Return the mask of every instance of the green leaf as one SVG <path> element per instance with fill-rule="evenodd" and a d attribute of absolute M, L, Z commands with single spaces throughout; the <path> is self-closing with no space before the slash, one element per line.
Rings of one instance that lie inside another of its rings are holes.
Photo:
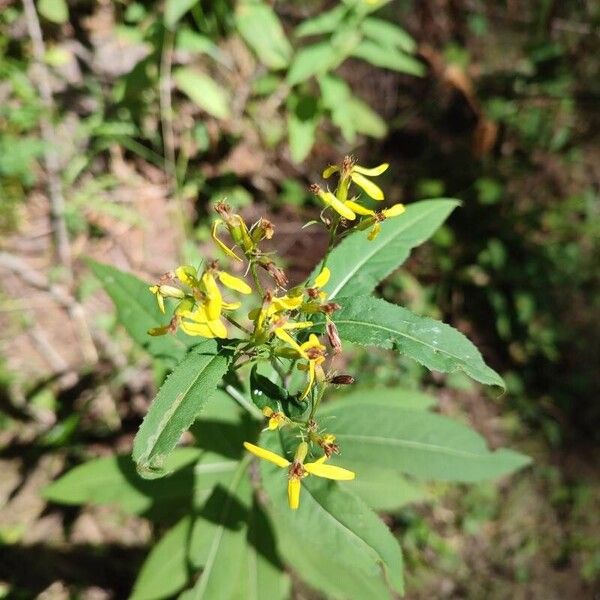
<path fill-rule="evenodd" d="M 297 511 L 291 512 L 287 504 L 287 472 L 265 461 L 261 461 L 264 486 L 270 498 L 273 515 L 272 521 L 278 538 L 278 546 L 285 561 L 311 585 L 334 598 L 340 597 L 364 600 L 389 598 L 390 594 L 385 581 L 398 593 L 403 591 L 402 557 L 399 545 L 387 528 L 362 501 L 351 493 L 352 482 L 342 483 L 343 488 L 334 483 L 311 476 L 303 480 L 300 506 Z M 278 435 L 262 435 L 261 445 L 281 454 L 282 448 Z"/>
<path fill-rule="evenodd" d="M 374 111 L 370 108 L 368 104 L 356 97 L 349 98 L 347 110 L 357 132 L 376 138 L 382 138 L 388 133 L 387 125 L 383 119 Z"/>
<path fill-rule="evenodd" d="M 146 332 L 151 328 L 159 325 L 165 320 L 165 316 L 160 312 L 154 296 L 149 292 L 147 283 L 132 275 L 121 271 L 111 266 L 99 263 L 89 259 L 87 263 L 91 270 L 101 283 L 105 291 L 111 298 L 117 310 L 117 319 L 136 343 L 147 350 L 152 356 L 177 362 L 183 358 L 187 352 L 190 345 L 198 342 L 183 334 L 153 337 Z"/>
<path fill-rule="evenodd" d="M 405 31 L 393 23 L 385 20 L 374 17 L 367 17 L 361 24 L 361 30 L 367 37 L 380 44 L 399 49 L 407 53 L 413 53 L 416 49 L 416 44 L 412 37 Z"/>
<path fill-rule="evenodd" d="M 352 56 L 366 61 L 375 66 L 384 68 L 417 76 L 423 76 L 425 73 L 425 69 L 422 63 L 413 57 L 392 47 L 379 45 L 379 43 L 365 39 L 353 49 Z"/>
<path fill-rule="evenodd" d="M 246 598 L 246 595 L 238 593 L 246 543 L 248 512 L 250 506 L 251 488 L 246 472 L 249 461 L 248 457 L 240 462 L 229 484 L 225 487 L 218 487 L 194 522 L 190 537 L 189 555 L 191 564 L 196 567 L 203 566 L 203 572 L 193 589 L 187 591 L 180 597 L 184 600 L 232 600 L 236 598 Z"/>
<path fill-rule="evenodd" d="M 105 504 L 118 506 L 129 514 L 145 514 L 151 507 L 154 501 L 165 495 L 167 501 L 183 500 L 190 493 L 192 485 L 185 485 L 190 469 L 200 456 L 202 451 L 192 448 L 181 448 L 171 454 L 165 464 L 165 470 L 173 473 L 162 481 L 142 481 L 137 474 L 134 464 L 129 456 L 115 456 L 93 459 L 74 468 L 45 488 L 43 495 L 47 499 L 54 502 L 71 505 L 94 504 L 101 505 Z M 184 477 L 178 477 L 183 472 Z"/>
<path fill-rule="evenodd" d="M 404 473 L 423 480 L 433 479 L 447 481 L 472 482 L 486 480 L 504 475 L 523 467 L 530 462 L 530 458 L 511 450 L 503 449 L 490 452 L 481 436 L 466 426 L 443 416 L 422 411 L 408 410 L 385 403 L 381 405 L 367 400 L 362 404 L 347 405 L 342 400 L 325 405 L 320 412 L 320 418 L 335 415 L 335 433 L 342 450 L 338 463 L 350 469 L 360 469 L 362 465 Z"/>
<path fill-rule="evenodd" d="M 235 13 L 235 21 L 238 31 L 244 40 L 256 54 L 261 62 L 270 69 L 276 70 L 283 69 L 288 66 L 292 53 L 292 49 L 286 37 L 279 19 L 273 9 L 267 4 L 248 1 L 243 1 L 238 4 Z"/>
<path fill-rule="evenodd" d="M 229 363 L 229 356 L 220 351 L 215 340 L 206 340 L 191 351 L 182 362 L 178 364 L 166 380 L 153 401 L 134 440 L 133 457 L 141 474 L 147 477 L 164 475 L 163 466 L 165 457 L 172 451 L 181 436 L 189 427 L 215 393 L 217 385 L 225 374 Z"/>
<path fill-rule="evenodd" d="M 201 0 L 165 0 L 164 13 L 164 21 L 167 28 L 174 29 L 177 23 L 194 5 Z"/>
<path fill-rule="evenodd" d="M 327 42 L 323 42 L 301 48 L 294 57 L 287 75 L 287 81 L 290 86 L 295 85 L 304 81 L 315 75 L 325 73 L 331 69 L 335 68 L 341 60 L 336 49 Z"/>
<path fill-rule="evenodd" d="M 290 152 L 293 161 L 298 163 L 305 159 L 314 145 L 316 133 L 316 129 L 321 116 L 318 105 L 317 99 L 312 96 L 301 94 L 295 94 L 290 97 L 288 104 L 288 129 Z"/>
<path fill-rule="evenodd" d="M 353 493 L 357 495 L 375 511 L 392 513 L 408 504 L 419 502 L 427 499 L 427 493 L 423 489 L 395 470 L 378 467 L 362 462 L 352 461 L 351 468 L 357 475 L 352 487 Z"/>
<path fill-rule="evenodd" d="M 330 300 L 336 297 L 359 295 L 371 293 L 379 283 L 408 258 L 411 249 L 427 240 L 459 204 L 458 200 L 448 199 L 420 201 L 407 206 L 405 213 L 396 218 L 387 220 L 381 223 L 381 232 L 375 240 L 369 242 L 366 231 L 357 231 L 347 237 L 331 252 L 327 264 L 331 271 L 331 277 L 325 289 Z M 321 263 L 311 274 L 312 279 L 322 270 Z"/>
<path fill-rule="evenodd" d="M 72 469 L 44 490 L 44 497 L 53 502 L 71 505 L 80 505 L 84 504 L 117 506 L 126 513 L 140 515 L 159 521 L 169 521 L 203 502 L 216 484 L 229 478 L 237 463 L 222 456 L 194 448 L 180 448 L 171 453 L 165 462 L 165 469 L 169 474 L 161 480 L 145 480 L 140 478 L 130 456 L 116 456 L 94 459 Z"/>
<path fill-rule="evenodd" d="M 173 527 L 165 533 L 158 543 L 154 546 L 144 562 L 139 572 L 131 595 L 129 600 L 159 600 L 172 596 L 184 588 L 189 579 L 188 556 L 188 547 L 192 524 L 192 517 L 188 515 L 182 519 Z"/>
<path fill-rule="evenodd" d="M 181 67 L 175 71 L 173 77 L 178 89 L 184 93 L 197 105 L 211 115 L 219 119 L 227 119 L 230 115 L 230 101 L 229 92 L 207 75 L 191 68 Z"/>
<path fill-rule="evenodd" d="M 358 296 L 339 300 L 342 308 L 335 313 L 335 323 L 342 339 L 362 345 L 372 345 L 395 350 L 415 360 L 429 369 L 447 373 L 462 371 L 479 382 L 504 388 L 504 381 L 495 371 L 486 365 L 479 351 L 461 332 L 442 322 L 416 315 L 407 309 L 370 296 Z"/>
<path fill-rule="evenodd" d="M 342 22 L 348 11 L 348 8 L 341 4 L 328 11 L 319 14 L 313 18 L 306 20 L 299 25 L 294 32 L 297 37 L 318 35 L 335 31 Z"/>
<path fill-rule="evenodd" d="M 37 7 L 39 12 L 43 17 L 52 22 L 58 24 L 65 24 L 69 19 L 69 9 L 66 0 L 39 0 Z"/>
<path fill-rule="evenodd" d="M 312 76 L 326 73 L 335 68 L 349 56 L 360 41 L 360 34 L 351 27 L 338 32 L 328 41 L 317 43 L 301 48 L 296 54 L 290 66 L 287 76 L 287 81 L 290 86 L 303 82 Z"/>
<path fill-rule="evenodd" d="M 288 575 L 284 572 L 282 563 L 276 552 L 276 543 L 270 522 L 255 498 L 248 519 L 248 533 L 242 572 L 240 578 L 240 585 L 239 598 L 257 600 L 287 600 L 290 596 L 291 581 Z"/>
<path fill-rule="evenodd" d="M 267 406 L 276 411 L 282 410 L 288 417 L 301 418 L 307 411 L 309 404 L 308 400 L 299 401 L 295 395 L 291 395 L 286 388 L 280 387 L 271 380 L 277 375 L 273 369 L 271 379 L 263 375 L 258 372 L 258 366 L 255 364 L 251 371 L 250 378 L 250 392 L 252 400 L 257 407 L 261 409 Z"/>
<path fill-rule="evenodd" d="M 346 405 L 357 404 L 363 404 L 367 402 L 377 403 L 377 405 L 388 405 L 392 407 L 400 407 L 405 409 L 420 410 L 426 410 L 436 405 L 436 398 L 420 391 L 403 388 L 389 387 L 371 387 L 364 389 L 353 387 L 352 391 L 348 393 L 336 395 L 334 400 L 338 399 Z M 327 402 L 324 407 L 329 405 Z"/>

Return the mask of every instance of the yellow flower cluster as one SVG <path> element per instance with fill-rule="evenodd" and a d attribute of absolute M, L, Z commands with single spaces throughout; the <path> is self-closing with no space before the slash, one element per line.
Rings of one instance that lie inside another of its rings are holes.
<path fill-rule="evenodd" d="M 353 183 L 363 190 L 371 199 L 378 201 L 383 201 L 385 197 L 383 192 L 379 186 L 369 179 L 383 174 L 388 168 L 389 164 L 385 163 L 373 168 L 368 168 L 357 165 L 351 157 L 346 157 L 341 166 L 331 165 L 323 171 L 323 178 L 327 179 L 335 173 L 339 175 L 338 183 L 335 193 L 323 190 L 319 185 L 310 186 L 312 190 L 326 206 L 331 208 L 341 217 L 349 221 L 354 221 L 358 216 L 363 217 L 358 226 L 359 230 L 371 229 L 368 235 L 368 240 L 374 240 L 378 235 L 381 229 L 380 223 L 386 219 L 398 216 L 404 212 L 405 208 L 403 204 L 398 203 L 389 208 L 375 211 L 358 203 L 359 197 L 349 197 L 351 183 Z"/>
<path fill-rule="evenodd" d="M 170 323 L 148 331 L 152 335 L 163 335 L 180 330 L 191 336 L 223 339 L 228 337 L 227 322 L 248 334 L 238 346 L 237 358 L 243 355 L 248 358 L 236 366 L 265 359 L 274 364 L 282 358 L 287 359 L 306 375 L 306 383 L 296 396 L 297 401 L 305 401 L 310 408 L 310 415 L 305 420 L 292 418 L 280 404 L 263 407 L 262 412 L 266 419 L 266 430 L 273 431 L 283 428 L 297 430 L 299 439 L 293 461 L 248 442 L 244 444 L 249 452 L 282 468 L 287 469 L 289 506 L 295 510 L 299 507 L 301 480 L 310 475 L 337 480 L 352 480 L 356 475 L 351 471 L 325 463 L 331 456 L 339 452 L 335 436 L 318 428 L 315 414 L 327 385 L 348 384 L 354 380 L 351 376 L 326 373 L 327 347 L 311 329 L 316 326 L 316 315 L 325 320 L 325 330 L 333 355 L 341 352 L 342 346 L 332 315 L 340 306 L 334 302 L 329 301 L 325 290 L 331 276 L 326 256 L 320 271 L 314 280 L 290 289 L 286 275 L 260 247 L 262 241 L 273 238 L 274 226 L 263 217 L 250 227 L 222 201 L 215 208 L 220 217 L 213 224 L 211 234 L 216 246 L 228 257 L 239 263 L 247 263 L 246 275 L 251 275 L 260 301 L 247 315 L 251 325 L 241 324 L 231 314 L 242 307 L 240 300 L 224 298 L 225 290 L 248 297 L 254 290 L 245 280 L 221 269 L 216 261 L 201 270 L 189 265 L 182 265 L 149 288 L 156 298 L 160 311 L 166 313 L 165 299 L 176 301 Z M 334 211 L 333 219 L 321 216 L 330 233 L 329 251 L 346 232 L 338 234 L 337 230 L 342 220 L 357 221 L 355 229 L 369 230 L 368 240 L 376 239 L 383 220 L 401 215 L 405 208 L 401 203 L 381 210 L 373 210 L 361 204 L 361 197 L 349 193 L 353 184 L 375 201 L 384 201 L 384 192 L 370 179 L 384 173 L 388 167 L 387 163 L 369 169 L 356 164 L 352 158 L 346 157 L 341 166 L 330 166 L 322 173 L 325 180 L 337 173 L 338 182 L 335 192 L 325 191 L 316 185 L 311 187 L 326 206 Z M 258 269 L 264 270 L 274 283 L 273 289 L 263 288 Z M 311 447 L 318 451 L 315 459 L 307 462 Z M 226 230 L 231 241 L 221 238 Z"/>

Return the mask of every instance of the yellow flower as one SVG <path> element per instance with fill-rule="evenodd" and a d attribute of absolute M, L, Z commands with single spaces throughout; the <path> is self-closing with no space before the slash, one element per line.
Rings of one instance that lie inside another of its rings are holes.
<path fill-rule="evenodd" d="M 229 248 L 217 235 L 219 227 L 222 225 L 226 226 L 235 245 L 241 247 L 245 254 L 253 252 L 256 246 L 252 238 L 244 220 L 240 215 L 231 213 L 228 205 L 223 202 L 218 202 L 214 209 L 219 213 L 222 218 L 216 220 L 213 224 L 211 234 L 214 241 L 221 249 L 227 255 L 241 262 L 242 258 L 237 255 L 232 248 Z"/>
<path fill-rule="evenodd" d="M 262 409 L 262 413 L 269 419 L 267 428 L 272 431 L 282 427 L 289 424 L 289 420 L 283 412 L 278 411 L 274 411 L 270 407 L 266 406 Z"/>
<path fill-rule="evenodd" d="M 320 343 L 318 337 L 314 334 L 310 334 L 308 341 L 300 344 L 289 335 L 284 327 L 275 329 L 275 334 L 283 341 L 290 345 L 300 357 L 306 360 L 306 364 L 299 364 L 298 369 L 308 372 L 308 383 L 300 398 L 302 400 L 306 397 L 312 388 L 318 375 L 319 379 L 324 379 L 324 374 L 321 365 L 325 360 L 326 347 Z M 303 326 L 309 326 L 307 321 Z"/>
<path fill-rule="evenodd" d="M 364 216 L 369 216 L 369 218 L 359 224 L 358 229 L 362 230 L 372 226 L 372 228 L 367 238 L 372 241 L 377 237 L 380 231 L 381 227 L 380 223 L 386 219 L 398 216 L 405 212 L 405 206 L 400 203 L 396 204 L 389 208 L 378 211 L 374 211 L 364 207 L 353 201 L 346 201 L 345 205 L 347 205 L 358 214 Z"/>
<path fill-rule="evenodd" d="M 252 291 L 249 285 L 243 280 L 217 268 L 215 263 L 204 272 L 198 281 L 196 269 L 190 266 L 183 266 L 177 269 L 176 274 L 180 281 L 192 287 L 197 293 L 196 298 L 200 297 L 200 304 L 195 308 L 186 306 L 177 311 L 178 315 L 189 320 L 181 322 L 181 329 L 188 335 L 212 338 L 227 338 L 227 329 L 221 318 L 223 311 L 234 310 L 240 307 L 240 302 L 228 303 L 223 298 L 217 280 L 226 287 L 243 294 L 250 294 Z"/>
<path fill-rule="evenodd" d="M 345 188 L 344 196 L 346 196 L 350 180 L 360 187 L 372 198 L 380 201 L 384 199 L 384 194 L 380 187 L 371 181 L 368 177 L 375 177 L 380 175 L 388 169 L 389 163 L 384 163 L 372 168 L 366 168 L 356 164 L 350 157 L 346 157 L 341 168 L 336 165 L 331 165 L 324 170 L 322 176 L 326 179 L 336 172 L 340 172 L 340 179 L 341 187 Z"/>
<path fill-rule="evenodd" d="M 311 463 L 304 463 L 308 450 L 307 442 L 301 442 L 297 448 L 293 463 L 282 456 L 248 442 L 244 442 L 244 448 L 261 459 L 269 461 L 279 467 L 288 469 L 288 502 L 291 509 L 296 510 L 299 506 L 301 486 L 301 480 L 309 475 L 313 475 L 324 478 L 341 481 L 349 481 L 355 479 L 355 472 L 336 466 L 324 464 L 328 457 L 324 456 Z"/>
<path fill-rule="evenodd" d="M 312 286 L 306 286 L 306 292 L 310 300 L 302 305 L 302 311 L 309 313 L 313 313 L 321 311 L 321 302 L 327 298 L 327 293 L 321 290 L 328 282 L 331 275 L 330 269 L 325 266 L 315 279 Z"/>
<path fill-rule="evenodd" d="M 157 302 L 160 310 L 164 315 L 165 311 L 164 298 L 168 297 L 181 299 L 185 297 L 185 293 L 178 288 L 170 285 L 154 285 L 149 287 L 149 291 L 156 296 Z"/>
<path fill-rule="evenodd" d="M 313 193 L 315 193 L 326 206 L 330 207 L 347 220 L 356 220 L 356 214 L 340 200 L 330 191 L 324 191 L 321 187 L 314 183 L 310 188 Z"/>

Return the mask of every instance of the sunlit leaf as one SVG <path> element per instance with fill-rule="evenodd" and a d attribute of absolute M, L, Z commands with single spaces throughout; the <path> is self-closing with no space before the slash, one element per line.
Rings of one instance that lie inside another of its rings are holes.
<path fill-rule="evenodd" d="M 404 262 L 413 248 L 427 240 L 446 219 L 460 202 L 452 199 L 440 199 L 416 202 L 408 205 L 404 214 L 397 218 L 384 221 L 381 225 L 381 232 L 375 240 L 368 241 L 367 232 L 359 231 L 350 235 L 331 252 L 327 265 L 331 271 L 331 277 L 324 289 L 328 292 L 330 299 L 341 296 L 351 296 L 371 293 L 380 282 Z M 319 264 L 311 275 L 312 279 L 322 270 Z"/>
<path fill-rule="evenodd" d="M 362 345 L 372 345 L 395 350 L 415 360 L 431 370 L 448 373 L 462 371 L 479 382 L 504 388 L 503 380 L 495 371 L 486 365 L 479 351 L 462 333 L 441 321 L 419 316 L 404 308 L 370 296 L 359 296 L 338 299 L 342 307 L 335 315 L 335 321 L 342 339 Z"/>
<path fill-rule="evenodd" d="M 65 24 L 69 19 L 69 9 L 66 0 L 39 0 L 37 6 L 39 13 L 46 19 L 57 24 Z"/>
<path fill-rule="evenodd" d="M 321 418 L 335 414 L 335 433 L 343 451 L 337 460 L 341 466 L 351 469 L 355 463 L 360 470 L 360 465 L 390 470 L 410 475 L 421 480 L 432 480 L 472 482 L 492 479 L 510 473 L 530 463 L 529 457 L 508 449 L 489 451 L 483 438 L 465 425 L 443 416 L 423 411 L 409 410 L 388 405 L 377 405 L 367 400 L 362 404 L 345 405 L 341 400 L 323 407 Z"/>
<path fill-rule="evenodd" d="M 286 37 L 282 26 L 274 10 L 267 4 L 244 0 L 238 3 L 235 13 L 235 22 L 239 33 L 265 66 L 275 70 L 284 69 L 288 64 L 293 50 Z"/>
<path fill-rule="evenodd" d="M 206 403 L 210 401 L 215 392 L 217 385 L 226 373 L 230 357 L 218 348 L 215 340 L 206 340 L 191 351 L 182 362 L 178 364 L 161 387 L 139 429 L 134 441 L 133 456 L 141 475 L 148 477 L 164 475 L 163 463 L 166 457 L 173 449 L 181 436 L 191 425 Z"/>
<path fill-rule="evenodd" d="M 217 83 L 210 77 L 203 73 L 187 67 L 181 67 L 174 72 L 173 78 L 178 88 L 183 92 L 197 105 L 211 115 L 220 119 L 227 119 L 230 115 L 230 99 L 228 91 Z"/>

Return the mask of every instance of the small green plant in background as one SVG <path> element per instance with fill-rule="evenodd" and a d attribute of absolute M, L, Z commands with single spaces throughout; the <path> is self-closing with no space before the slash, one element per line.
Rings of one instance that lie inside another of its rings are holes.
<path fill-rule="evenodd" d="M 342 370 L 344 344 L 387 349 L 413 359 L 431 371 L 463 373 L 484 384 L 503 387 L 501 376 L 486 365 L 474 344 L 450 326 L 374 296 L 375 287 L 408 257 L 411 249 L 428 239 L 459 203 L 451 199 L 434 199 L 380 209 L 385 194 L 372 179 L 387 170 L 387 165 L 366 169 L 347 156 L 341 165 L 325 168 L 324 179 L 338 178 L 331 190 L 315 183 L 311 189 L 324 205 L 319 220 L 311 224 L 326 228 L 330 240 L 323 259 L 304 283 L 292 288 L 273 254 L 263 250 L 263 242 L 274 237 L 274 226 L 264 217 L 251 225 L 222 202 L 212 232 L 216 247 L 232 265 L 227 270 L 209 256 L 201 266 L 182 265 L 151 286 L 131 275 L 98 263 L 89 263 L 117 307 L 118 319 L 136 342 L 171 370 L 149 409 L 133 443 L 133 462 L 126 456 L 95 459 L 72 470 L 45 490 L 48 499 L 69 504 L 110 503 L 168 526 L 143 565 L 133 591 L 133 598 L 166 598 L 184 590 L 183 598 L 288 598 L 290 593 L 289 569 L 310 586 L 332 597 L 384 599 L 404 592 L 402 553 L 398 541 L 374 511 L 390 511 L 422 497 L 422 481 L 476 482 L 502 476 L 526 465 L 530 459 L 509 449 L 489 451 L 481 437 L 466 426 L 430 411 L 434 400 L 420 393 L 396 388 L 360 388 L 360 374 Z M 357 392 L 341 395 L 337 388 L 351 385 L 357 380 Z"/>

